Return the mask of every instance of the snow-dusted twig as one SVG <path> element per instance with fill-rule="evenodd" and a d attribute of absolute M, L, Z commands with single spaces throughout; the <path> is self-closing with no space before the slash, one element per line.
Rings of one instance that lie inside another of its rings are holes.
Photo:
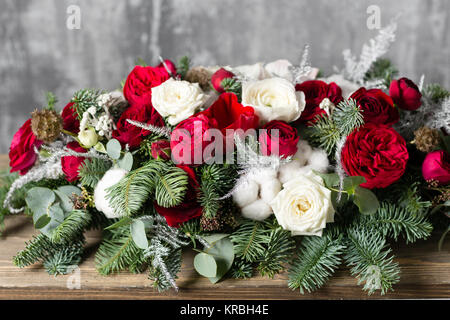
<path fill-rule="evenodd" d="M 336 174 L 338 174 L 339 178 L 339 192 L 337 198 L 337 202 L 340 202 L 342 196 L 344 179 L 345 179 L 346 175 L 342 165 L 341 158 L 342 150 L 344 146 L 346 141 L 346 137 L 344 137 L 340 139 L 336 145 L 336 149 L 335 156 L 336 163 L 335 170 Z"/>
<path fill-rule="evenodd" d="M 293 77 L 294 83 L 298 83 L 311 72 L 312 69 L 309 57 L 309 46 L 310 45 L 306 44 L 303 51 L 301 60 L 299 65 L 297 66 L 293 66 L 290 68 L 293 75 Z"/>
<path fill-rule="evenodd" d="M 127 119 L 127 122 L 139 128 L 150 131 L 156 134 L 164 136 L 168 138 L 170 138 L 171 134 L 171 130 L 169 128 L 165 127 L 161 127 L 155 126 L 148 124 L 129 119 Z"/>

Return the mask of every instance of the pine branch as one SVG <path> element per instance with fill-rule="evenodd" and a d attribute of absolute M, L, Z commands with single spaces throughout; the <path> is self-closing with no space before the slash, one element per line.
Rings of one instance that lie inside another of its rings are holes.
<path fill-rule="evenodd" d="M 91 224 L 91 216 L 89 212 L 79 210 L 75 210 L 66 217 L 64 221 L 54 229 L 52 233 L 50 238 L 52 242 L 60 244 L 64 244 L 71 243 L 75 238 L 79 238 L 87 227 Z"/>
<path fill-rule="evenodd" d="M 329 278 L 339 266 L 341 262 L 340 256 L 345 248 L 342 240 L 342 236 L 337 236 L 332 232 L 327 232 L 321 237 L 312 236 L 306 237 L 302 240 L 302 247 L 289 272 L 289 277 L 288 286 L 292 289 L 299 289 L 302 294 L 306 291 L 311 292 L 323 286 Z"/>
<path fill-rule="evenodd" d="M 28 242 L 27 241 L 25 249 L 20 251 L 13 259 L 13 264 L 18 267 L 22 268 L 43 260 L 47 256 L 48 252 L 53 250 L 57 245 L 53 244 L 44 234 L 40 234 L 34 237 Z"/>
<path fill-rule="evenodd" d="M 258 267 L 258 271 L 264 276 L 268 276 L 272 278 L 284 269 L 283 263 L 287 263 L 291 260 L 294 248 L 295 248 L 295 242 L 291 236 L 290 232 L 289 232 L 279 227 L 272 230 L 269 236 L 267 248 L 260 262 Z"/>
<path fill-rule="evenodd" d="M 145 262 L 142 250 L 136 246 L 132 238 L 129 226 L 127 226 L 116 229 L 110 231 L 110 238 L 103 240 L 96 254 L 95 259 L 96 268 L 100 274 L 105 275 L 118 272 L 130 267 L 131 265 L 131 271 L 137 271 L 136 264 L 142 264 Z"/>
<path fill-rule="evenodd" d="M 216 216 L 221 207 L 221 203 L 219 194 L 217 193 L 217 189 L 213 181 L 208 181 L 206 182 L 202 182 L 199 189 L 199 202 L 203 209 L 203 215 L 207 218 L 211 218 Z"/>
<path fill-rule="evenodd" d="M 90 158 L 84 160 L 79 169 L 79 175 L 81 178 L 81 184 L 93 188 L 95 188 L 98 182 L 102 178 L 106 171 L 107 171 L 111 168 L 112 164 L 111 162 L 96 158 Z"/>
<path fill-rule="evenodd" d="M 236 79 L 234 78 L 226 78 L 222 80 L 221 85 L 221 86 L 225 92 L 234 93 L 238 98 L 238 100 L 241 100 L 242 90 L 242 83 Z"/>
<path fill-rule="evenodd" d="M 177 69 L 177 75 L 178 73 L 181 77 L 181 79 L 184 79 L 186 75 L 190 68 L 190 60 L 188 56 L 182 56 L 178 62 Z"/>
<path fill-rule="evenodd" d="M 188 178 L 187 173 L 183 170 L 177 167 L 171 167 L 158 174 L 158 179 L 156 185 L 155 195 L 155 199 L 158 204 L 163 207 L 173 207 L 178 205 L 182 203 L 188 186 Z"/>
<path fill-rule="evenodd" d="M 252 263 L 246 261 L 238 258 L 234 259 L 233 264 L 229 272 L 229 273 L 232 278 L 239 279 L 247 279 L 252 277 L 254 272 L 253 271 L 253 267 Z"/>
<path fill-rule="evenodd" d="M 425 86 L 425 87 L 422 91 L 424 98 L 430 101 L 430 103 L 438 104 L 445 99 L 449 97 L 450 97 L 450 91 L 440 85 L 440 84 L 433 83 Z"/>
<path fill-rule="evenodd" d="M 398 75 L 398 70 L 394 67 L 389 59 L 379 58 L 374 62 L 369 70 L 365 75 L 364 80 L 365 82 L 379 80 L 379 79 L 383 80 L 383 87 L 389 88 L 391 81 Z"/>
<path fill-rule="evenodd" d="M 94 107 L 98 112 L 101 108 L 98 103 L 98 97 L 104 92 L 100 90 L 90 89 L 83 89 L 76 92 L 70 102 L 74 103 L 73 107 L 76 111 L 77 116 L 80 121 L 83 116 L 84 112 L 86 112 L 89 108 Z"/>
<path fill-rule="evenodd" d="M 352 275 L 357 275 L 358 280 L 358 284 L 365 283 L 363 288 L 369 295 L 373 293 L 377 290 L 381 290 L 383 296 L 387 291 L 392 290 L 392 286 L 399 281 L 400 270 L 398 264 L 392 261 L 394 256 L 390 255 L 391 249 L 387 246 L 386 241 L 380 233 L 359 229 L 353 228 L 348 230 L 347 235 L 348 239 L 347 244 L 348 249 L 344 258 L 348 266 L 352 267 L 350 271 Z"/>
<path fill-rule="evenodd" d="M 426 217 L 424 215 L 412 213 L 405 209 L 394 204 L 383 202 L 376 214 L 370 215 L 361 215 L 359 221 L 359 226 L 370 230 L 379 232 L 384 237 L 389 237 L 397 240 L 400 235 L 401 235 L 405 238 L 407 243 L 412 243 L 420 239 L 427 239 L 431 234 L 433 227 L 431 223 L 427 221 Z"/>
<path fill-rule="evenodd" d="M 338 104 L 332 115 L 333 120 L 340 133 L 340 137 L 344 137 L 349 135 L 356 129 L 363 125 L 364 123 L 362 112 L 355 100 L 351 99 L 347 99 L 349 100 L 344 100 Z"/>
<path fill-rule="evenodd" d="M 320 148 L 324 149 L 328 155 L 333 155 L 334 151 L 336 145 L 339 141 L 341 137 L 339 130 L 332 118 L 322 115 L 318 115 L 315 122 L 313 126 L 308 129 L 309 133 L 309 138 L 310 142 Z"/>
<path fill-rule="evenodd" d="M 245 220 L 237 230 L 231 234 L 230 238 L 234 245 L 235 256 L 240 257 L 244 260 L 248 262 L 255 262 L 261 259 L 264 255 L 266 249 L 263 244 L 268 242 L 269 237 L 267 231 L 264 227 L 264 223 L 256 221 L 249 220 Z"/>
<path fill-rule="evenodd" d="M 51 255 L 45 258 L 43 264 L 48 274 L 53 275 L 61 275 L 66 274 L 71 271 L 70 269 L 79 264 L 82 258 L 83 248 L 83 244 L 82 240 L 68 246 L 63 247 L 55 252 Z"/>

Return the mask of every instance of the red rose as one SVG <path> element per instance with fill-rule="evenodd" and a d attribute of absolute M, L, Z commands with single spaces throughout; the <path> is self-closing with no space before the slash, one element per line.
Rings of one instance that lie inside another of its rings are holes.
<path fill-rule="evenodd" d="M 63 120 L 63 128 L 68 131 L 74 133 L 79 133 L 80 123 L 76 115 L 76 111 L 74 107 L 73 108 L 74 103 L 70 102 L 64 108 L 62 112 L 61 116 Z"/>
<path fill-rule="evenodd" d="M 31 126 L 31 119 L 28 119 L 14 135 L 10 147 L 9 157 L 10 161 L 11 172 L 19 171 L 20 175 L 23 175 L 27 173 L 29 169 L 33 166 L 37 158 L 34 147 L 39 148 L 43 143 L 42 141 L 38 140 L 32 131 Z"/>
<path fill-rule="evenodd" d="M 66 180 L 70 183 L 79 179 L 79 168 L 85 159 L 84 157 L 70 156 L 65 156 L 61 158 L 62 170 L 66 176 Z M 79 153 L 86 153 L 86 150 L 80 146 L 78 142 L 74 141 L 67 144 L 67 148 Z"/>
<path fill-rule="evenodd" d="M 151 145 L 151 154 L 153 158 L 157 160 L 160 159 L 165 160 L 169 160 L 170 158 L 170 142 L 166 140 L 162 140 L 154 142 Z"/>
<path fill-rule="evenodd" d="M 179 205 L 175 207 L 167 208 L 162 207 L 154 203 L 154 206 L 156 210 L 160 215 L 164 216 L 169 226 L 177 228 L 181 224 L 187 221 L 202 215 L 202 207 L 198 204 L 197 199 L 197 192 L 199 185 L 195 173 L 193 169 L 187 166 L 177 166 L 187 172 L 189 178 L 188 182 L 188 186 L 184 201 Z"/>
<path fill-rule="evenodd" d="M 419 89 L 414 82 L 406 78 L 402 78 L 398 80 L 393 80 L 390 85 L 389 92 L 390 96 L 398 107 L 405 110 L 417 110 L 421 105 L 421 101 L 422 95 Z"/>
<path fill-rule="evenodd" d="M 217 128 L 217 123 L 215 119 L 211 119 L 202 114 L 200 114 L 189 118 L 179 123 L 172 133 L 170 143 L 172 155 L 172 159 L 176 164 L 191 165 L 195 164 L 196 165 L 200 164 L 209 159 L 203 159 L 203 152 L 207 146 L 214 142 L 208 141 L 208 130 L 215 128 Z"/>
<path fill-rule="evenodd" d="M 437 181 L 441 185 L 446 185 L 450 183 L 450 157 L 448 153 L 443 150 L 438 150 L 432 152 L 427 155 L 423 163 L 422 168 L 422 172 L 423 176 L 426 181 L 433 180 Z"/>
<path fill-rule="evenodd" d="M 386 125 L 391 126 L 396 123 L 399 119 L 399 115 L 398 111 L 394 106 L 392 99 L 381 90 L 379 89 L 373 89 L 367 90 L 363 87 L 362 87 L 355 92 L 350 97 L 356 101 L 356 102 L 363 111 L 363 115 L 365 123 L 385 124 Z"/>
<path fill-rule="evenodd" d="M 407 151 L 405 139 L 393 129 L 385 125 L 378 125 L 369 123 L 355 131 L 349 135 L 342 151 L 342 165 L 349 176 L 362 176 L 366 178 L 366 182 L 360 186 L 370 189 L 375 188 L 384 188 L 390 185 L 399 179 L 404 174 L 409 156 Z"/>
<path fill-rule="evenodd" d="M 314 121 L 317 115 L 322 114 L 326 114 L 326 111 L 320 108 L 321 102 L 327 97 L 332 103 L 336 105 L 343 100 L 342 93 L 341 89 L 336 83 L 332 82 L 328 84 L 323 81 L 317 80 L 309 80 L 296 85 L 296 90 L 301 91 L 305 94 L 306 104 L 305 108 L 301 115 L 299 121 L 307 122 Z"/>
<path fill-rule="evenodd" d="M 227 129 L 232 129 L 234 130 L 241 129 L 245 131 L 249 129 L 255 128 L 258 126 L 259 120 L 258 116 L 256 115 L 253 107 L 245 107 L 239 103 L 236 95 L 232 93 L 222 93 L 219 97 L 208 109 L 200 113 L 211 119 L 215 119 L 217 122 L 217 128 L 225 135 Z"/>
<path fill-rule="evenodd" d="M 130 149 L 138 148 L 143 138 L 151 133 L 150 131 L 142 129 L 131 124 L 126 120 L 128 119 L 153 125 L 159 127 L 163 127 L 164 123 L 163 119 L 155 109 L 150 104 L 140 105 L 135 104 L 124 111 L 118 121 L 117 125 L 117 129 L 113 131 L 113 137 L 122 143 L 123 145 L 128 144 Z"/>
<path fill-rule="evenodd" d="M 274 120 L 266 124 L 262 129 L 265 129 L 259 137 L 259 141 L 261 145 L 261 151 L 263 155 L 268 156 L 274 153 L 275 154 L 286 157 L 294 155 L 297 151 L 297 144 L 299 140 L 299 137 L 296 129 L 290 126 L 290 125 L 283 121 Z M 278 130 L 278 138 L 274 137 L 272 130 Z M 278 152 L 271 149 L 277 145 L 278 145 Z"/>
<path fill-rule="evenodd" d="M 128 76 L 123 89 L 124 96 L 131 105 L 143 105 L 151 103 L 151 89 L 159 85 L 169 79 L 170 76 L 162 63 L 156 67 L 146 66 L 148 67 L 136 66 Z M 165 64 L 174 76 L 176 73 L 176 69 L 174 64 L 169 60 L 165 60 Z"/>
<path fill-rule="evenodd" d="M 211 82 L 215 90 L 219 92 L 219 93 L 223 93 L 224 92 L 224 88 L 222 86 L 222 82 L 223 80 L 228 78 L 232 78 L 235 76 L 234 73 L 231 72 L 223 68 L 221 68 L 215 72 L 212 76 L 211 78 Z"/>

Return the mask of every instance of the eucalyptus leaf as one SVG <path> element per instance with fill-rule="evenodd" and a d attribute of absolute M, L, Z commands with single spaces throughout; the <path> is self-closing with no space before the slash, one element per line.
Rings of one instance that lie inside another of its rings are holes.
<path fill-rule="evenodd" d="M 46 214 L 44 214 L 37 218 L 37 221 L 34 222 L 34 225 L 36 229 L 41 229 L 43 228 L 50 223 L 51 219 L 51 217 Z"/>
<path fill-rule="evenodd" d="M 355 189 L 354 198 L 353 200 L 354 204 L 358 206 L 360 213 L 365 214 L 372 214 L 376 213 L 380 206 L 379 202 L 376 196 L 371 190 L 358 186 Z"/>
<path fill-rule="evenodd" d="M 208 254 L 202 252 L 198 254 L 197 254 L 194 259 L 194 267 L 199 274 L 205 277 L 209 278 L 216 277 L 217 273 L 217 265 L 216 261 L 214 257 Z"/>
<path fill-rule="evenodd" d="M 106 146 L 107 153 L 111 158 L 116 160 L 120 158 L 121 148 L 120 142 L 119 141 L 115 139 L 110 139 L 112 140 L 109 140 Z"/>
<path fill-rule="evenodd" d="M 231 267 L 234 259 L 234 249 L 233 245 L 231 241 L 227 236 L 215 242 L 211 248 L 207 248 L 204 252 L 214 257 L 217 265 L 217 272 L 216 276 L 207 278 L 213 283 L 218 282 L 228 271 Z"/>
<path fill-rule="evenodd" d="M 355 193 L 356 187 L 366 182 L 366 179 L 364 177 L 360 176 L 349 176 L 351 177 L 346 177 L 343 182 L 343 189 L 350 194 L 351 194 Z"/>
<path fill-rule="evenodd" d="M 55 193 L 51 190 L 47 188 L 38 187 L 34 187 L 28 191 L 26 198 L 26 202 L 28 207 L 33 211 L 33 213 L 37 212 L 46 213 L 48 209 L 55 200 Z"/>
<path fill-rule="evenodd" d="M 314 173 L 322 178 L 326 187 L 329 188 L 333 187 L 338 186 L 340 181 L 339 176 L 338 174 L 334 173 L 327 174 L 321 173 L 317 171 L 313 170 Z"/>
<path fill-rule="evenodd" d="M 69 185 L 67 186 L 62 186 L 55 190 L 54 191 L 54 192 L 57 196 L 61 204 L 61 208 L 66 212 L 71 212 L 73 209 L 73 203 L 71 199 L 71 198 L 73 194 L 80 195 L 81 195 L 81 190 L 77 187 Z"/>
<path fill-rule="evenodd" d="M 218 241 L 230 235 L 228 234 L 221 234 L 217 233 L 219 234 L 213 234 L 205 236 L 203 236 L 203 239 L 209 243 L 212 246 Z"/>
<path fill-rule="evenodd" d="M 132 171 L 131 170 L 133 166 L 133 157 L 131 153 L 129 152 L 127 152 L 123 157 L 123 158 L 118 161 L 118 163 L 119 167 L 125 170 L 130 171 Z"/>
<path fill-rule="evenodd" d="M 145 225 L 143 221 L 139 220 L 134 220 L 132 224 L 130 226 L 131 235 L 134 242 L 139 248 L 143 249 L 147 249 L 148 247 L 148 242 L 145 229 Z"/>

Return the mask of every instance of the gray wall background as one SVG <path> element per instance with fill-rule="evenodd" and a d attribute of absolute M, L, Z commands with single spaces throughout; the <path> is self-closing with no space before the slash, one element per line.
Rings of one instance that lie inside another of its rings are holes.
<path fill-rule="evenodd" d="M 396 41 L 387 56 L 392 59 L 402 74 L 416 81 L 425 73 L 427 82 L 439 82 L 450 88 L 450 1 L 442 0 L 232 0 L 0 0 L 0 153 L 6 153 L 13 134 L 29 116 L 31 111 L 44 104 L 46 90 L 57 94 L 61 109 L 76 90 L 87 87 L 115 89 L 132 68 L 138 56 L 150 63 L 156 63 L 158 55 L 175 60 L 187 53 L 196 64 L 229 64 L 233 65 L 286 58 L 296 63 L 305 44 L 310 44 L 312 64 L 327 73 L 332 72 L 334 66 L 343 67 L 342 50 L 348 48 L 359 55 L 361 45 L 378 32 L 366 28 L 367 6 L 375 4 L 381 8 L 381 25 L 386 25 L 397 13 L 401 13 Z M 81 7 L 81 30 L 70 30 L 66 28 L 67 7 L 73 4 Z"/>

